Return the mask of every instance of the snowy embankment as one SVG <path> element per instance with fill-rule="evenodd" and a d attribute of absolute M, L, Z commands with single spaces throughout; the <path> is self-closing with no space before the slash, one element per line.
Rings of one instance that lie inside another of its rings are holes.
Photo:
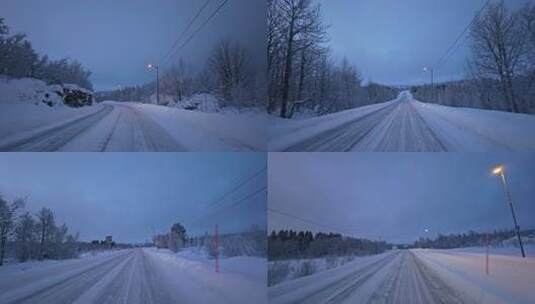
<path fill-rule="evenodd" d="M 283 151 L 288 147 L 312 137 L 316 136 L 328 130 L 335 129 L 345 124 L 363 117 L 369 114 L 389 106 L 398 100 L 394 100 L 388 102 L 366 106 L 340 112 L 317 117 L 298 120 L 272 119 L 268 132 L 268 141 L 269 151 Z"/>
<path fill-rule="evenodd" d="M 518 248 L 499 249 L 496 255 L 494 248 L 490 248 L 489 265 L 489 273 L 486 274 L 485 267 L 486 261 L 485 248 L 468 248 L 466 249 L 442 250 L 431 250 L 419 249 L 411 251 L 425 264 L 434 271 L 447 283 L 473 301 L 479 303 L 535 303 L 535 294 L 533 287 L 535 280 L 535 267 L 534 248 L 527 248 L 530 257 L 524 258 L 520 257 Z M 517 254 L 514 257 L 508 254 Z"/>
<path fill-rule="evenodd" d="M 419 102 L 414 100 L 413 102 L 422 117 L 426 122 L 440 138 L 444 140 L 446 145 L 452 150 L 478 152 L 483 152 L 491 150 L 535 150 L 535 115 L 511 113 L 498 111 L 466 108 L 458 108 L 425 103 Z"/>
<path fill-rule="evenodd" d="M 63 106 L 63 100 L 54 90 L 55 86 L 49 86 L 43 81 L 31 78 L 13 79 L 4 76 L 0 76 L 0 104 L 5 102 L 16 103 L 22 102 L 23 103 L 32 104 L 45 107 L 50 107 L 45 102 L 50 102 L 50 105 L 55 106 Z"/>
<path fill-rule="evenodd" d="M 215 272 L 214 260 L 209 259 L 207 254 L 194 248 L 188 248 L 174 255 L 170 250 L 150 248 L 145 250 L 153 267 L 174 290 L 178 299 L 179 297 L 187 303 L 267 303 L 266 279 L 267 263 L 266 258 L 252 257 L 244 257 L 220 258 L 220 273 Z M 183 297 L 187 294 L 189 298 Z"/>

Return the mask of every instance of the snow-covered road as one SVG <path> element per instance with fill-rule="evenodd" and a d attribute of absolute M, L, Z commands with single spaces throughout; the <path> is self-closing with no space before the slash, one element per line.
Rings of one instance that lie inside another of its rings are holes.
<path fill-rule="evenodd" d="M 371 258 L 362 263 L 358 263 L 351 268 L 352 263 L 342 267 L 347 269 L 336 269 L 308 277 L 271 287 L 269 293 L 271 303 L 423 303 L 464 303 L 455 292 L 434 275 L 409 251 L 404 250 L 386 254 L 376 258 Z M 330 272 L 329 276 L 325 275 Z"/>
<path fill-rule="evenodd" d="M 405 91 L 395 100 L 385 103 L 364 107 L 316 118 L 294 121 L 282 121 L 269 129 L 269 148 L 273 151 L 328 151 L 332 152 L 353 151 L 404 151 L 408 152 L 435 151 L 460 151 L 473 152 L 523 150 L 535 150 L 535 116 L 473 109 L 454 108 L 422 103 L 415 100 L 409 92 Z"/>
<path fill-rule="evenodd" d="M 239 274 L 229 273 L 215 273 L 202 264 L 178 260 L 150 249 L 131 249 L 98 256 L 40 265 L 40 262 L 31 262 L 28 267 L 23 264 L 4 267 L 0 271 L 0 303 L 157 303 L 266 303 L 265 282 L 256 282 Z M 246 288 L 245 292 L 240 288 Z"/>
<path fill-rule="evenodd" d="M 443 252 L 439 250 L 401 250 L 374 256 L 360 258 L 343 266 L 286 282 L 270 287 L 268 292 L 271 303 L 474 303 L 533 303 L 535 296 L 530 286 L 535 278 L 535 266 L 533 258 L 508 257 L 491 255 L 491 271 L 489 275 L 484 272 L 485 256 L 480 254 Z"/>
<path fill-rule="evenodd" d="M 250 118 L 238 115 L 230 116 L 217 113 L 199 113 L 152 105 L 129 103 L 106 102 L 89 108 L 77 109 L 52 110 L 31 105 L 15 105 L 3 104 L 0 114 L 0 151 L 145 151 L 250 150 L 264 150 L 261 134 L 261 122 L 256 122 Z M 42 108 L 38 112 L 35 108 Z"/>

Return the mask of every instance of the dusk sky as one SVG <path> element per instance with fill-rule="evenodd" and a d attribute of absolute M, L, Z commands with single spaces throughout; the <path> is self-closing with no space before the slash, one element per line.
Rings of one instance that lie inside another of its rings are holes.
<path fill-rule="evenodd" d="M 256 172 L 266 167 L 266 155 L 261 153 L 114 153 L 110 154 L 80 153 L 0 153 L 0 192 L 5 198 L 28 197 L 26 209 L 34 215 L 43 205 L 54 210 L 59 223 L 65 222 L 72 232 L 80 232 L 81 240 L 103 239 L 105 235 L 112 235 L 118 242 L 142 242 L 150 239 L 152 231 L 161 232 L 168 231 L 174 222 L 182 222 L 190 234 L 197 235 L 212 232 L 217 222 L 222 232 L 245 231 L 254 224 L 266 228 L 266 191 L 262 192 L 236 205 L 237 201 L 266 186 L 266 174 L 260 174 L 239 190 L 228 196 L 215 207 L 209 207 L 217 199 Z"/>
<path fill-rule="evenodd" d="M 0 4 L 0 17 L 4 17 L 7 24 L 15 32 L 25 32 L 39 54 L 46 54 L 55 59 L 66 57 L 78 60 L 93 72 L 91 79 L 96 90 L 115 89 L 119 86 L 140 84 L 153 80 L 154 75 L 146 70 L 147 63 L 160 61 L 166 54 L 189 21 L 205 1 L 193 0 L 107 0 L 85 1 L 59 0 L 2 0 Z M 251 50 L 254 60 L 263 64 L 265 60 L 265 27 L 266 9 L 265 2 L 261 0 L 230 0 L 218 14 L 191 42 L 181 53 L 175 55 L 175 59 L 181 57 L 195 69 L 204 64 L 214 45 L 222 39 L 229 39 L 238 41 Z M 196 23 L 189 32 L 193 32 L 220 4 L 222 0 L 212 0 Z"/>
<path fill-rule="evenodd" d="M 345 57 L 357 66 L 366 79 L 385 84 L 411 84 L 429 82 L 430 75 L 421 71 L 424 66 L 435 65 L 480 9 L 486 0 L 382 0 L 364 1 L 342 0 L 338 1 L 320 0 L 324 16 L 324 22 L 330 25 L 328 32 L 330 37 L 328 45 L 339 60 Z M 437 81 L 447 81 L 464 77 L 466 60 L 469 53 L 468 43 L 464 43 L 442 67 L 436 70 Z M 534 0 L 506 0 L 505 3 L 512 8 L 520 8 L 525 4 Z"/>
<path fill-rule="evenodd" d="M 498 229 L 513 229 L 512 219 L 499 178 L 491 175 L 490 170 L 496 164 L 504 163 L 520 226 L 524 229 L 535 228 L 535 205 L 533 201 L 535 194 L 535 153 L 450 153 L 444 154 L 420 153 L 276 153 L 269 156 L 268 197 L 268 207 L 337 229 L 337 231 L 270 212 L 268 214 L 269 230 L 290 228 L 300 230 L 325 231 L 339 232 L 356 236 L 398 242 L 412 242 L 419 237 L 433 237 L 439 234 L 466 232 L 470 230 L 483 231 Z"/>

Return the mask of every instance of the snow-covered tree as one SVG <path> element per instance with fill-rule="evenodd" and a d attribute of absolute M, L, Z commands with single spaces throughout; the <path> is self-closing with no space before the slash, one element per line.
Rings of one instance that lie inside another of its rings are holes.
<path fill-rule="evenodd" d="M 296 111 L 311 112 L 317 115 L 321 115 L 348 109 L 373 103 L 382 102 L 395 98 L 397 94 L 397 90 L 383 86 L 361 86 L 362 79 L 357 67 L 346 59 L 341 61 L 333 60 L 329 50 L 325 45 L 328 40 L 327 28 L 322 19 L 321 8 L 318 2 L 313 0 L 269 0 L 268 5 L 268 23 L 267 38 L 268 112 L 273 113 L 277 111 L 282 118 L 291 118 Z"/>
<path fill-rule="evenodd" d="M 15 235 L 16 253 L 17 257 L 20 262 L 24 262 L 36 256 L 37 238 L 36 222 L 30 213 L 26 211 L 20 218 L 15 229 Z"/>
<path fill-rule="evenodd" d="M 30 77 L 40 79 L 52 84 L 58 84 L 69 83 L 76 84 L 89 90 L 92 90 L 92 85 L 90 79 L 91 72 L 83 68 L 82 64 L 75 60 L 71 60 L 63 59 L 52 61 L 45 55 L 40 57 L 33 48 L 31 43 L 27 38 L 25 34 L 21 33 L 10 35 L 9 28 L 5 25 L 4 20 L 0 18 L 0 73 L 12 77 L 17 78 Z"/>
<path fill-rule="evenodd" d="M 53 211 L 50 209 L 44 207 L 37 213 L 38 223 L 37 225 L 39 233 L 39 259 L 44 259 L 49 257 L 49 246 L 55 232 L 55 219 Z"/>
<path fill-rule="evenodd" d="M 0 196 L 0 266 L 3 264 L 7 243 L 12 234 L 15 223 L 16 217 L 16 213 L 19 209 L 23 207 L 25 203 L 23 199 L 16 199 L 10 203 Z"/>
<path fill-rule="evenodd" d="M 215 83 L 216 89 L 221 97 L 228 103 L 238 102 L 243 102 L 246 91 L 251 88 L 251 79 L 253 75 L 251 64 L 251 58 L 248 50 L 243 47 L 239 43 L 228 40 L 223 40 L 216 45 L 208 61 L 208 67 L 215 77 Z"/>
<path fill-rule="evenodd" d="M 172 66 L 169 70 L 166 71 L 162 77 L 160 84 L 160 88 L 163 94 L 169 95 L 173 96 L 175 102 L 180 102 L 184 100 L 184 98 L 191 96 L 193 83 L 192 74 L 183 59 L 181 58 L 176 65 Z"/>
<path fill-rule="evenodd" d="M 503 0 L 496 3 L 491 3 L 483 14 L 476 16 L 475 20 L 471 28 L 472 54 L 471 65 L 479 78 L 486 78 L 497 79 L 500 83 L 504 97 L 507 102 L 511 112 L 519 112 L 520 108 L 518 94 L 513 83 L 516 77 L 521 75 L 526 52 L 526 32 L 522 25 L 522 20 L 518 12 L 511 12 L 506 6 Z"/>

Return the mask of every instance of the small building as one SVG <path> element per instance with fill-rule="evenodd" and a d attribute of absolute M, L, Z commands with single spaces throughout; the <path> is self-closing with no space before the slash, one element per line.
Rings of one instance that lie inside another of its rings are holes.
<path fill-rule="evenodd" d="M 112 248 L 113 246 L 113 241 L 112 236 L 106 236 L 105 239 L 105 246 L 109 248 Z"/>

